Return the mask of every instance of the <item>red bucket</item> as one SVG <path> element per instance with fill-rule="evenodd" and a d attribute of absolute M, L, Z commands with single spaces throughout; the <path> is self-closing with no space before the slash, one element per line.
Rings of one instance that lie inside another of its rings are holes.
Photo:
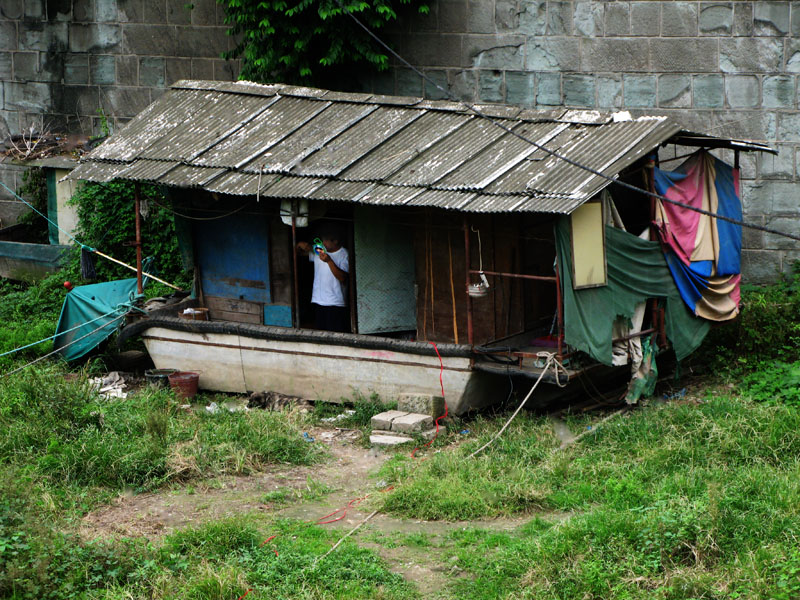
<path fill-rule="evenodd" d="M 167 377 L 171 388 L 179 398 L 191 399 L 197 394 L 199 378 L 199 373 L 195 372 L 174 372 Z"/>

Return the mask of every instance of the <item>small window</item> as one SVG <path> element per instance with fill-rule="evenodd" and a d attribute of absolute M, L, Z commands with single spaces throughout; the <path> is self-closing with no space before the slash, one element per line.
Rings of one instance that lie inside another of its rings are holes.
<path fill-rule="evenodd" d="M 603 286 L 607 285 L 606 255 L 602 205 L 602 202 L 589 202 L 576 209 L 571 215 L 571 230 L 573 265 L 573 289 L 579 289 Z"/>

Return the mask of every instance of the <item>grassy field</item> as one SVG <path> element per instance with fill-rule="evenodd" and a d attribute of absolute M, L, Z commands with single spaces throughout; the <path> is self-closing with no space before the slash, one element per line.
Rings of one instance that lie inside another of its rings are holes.
<path fill-rule="evenodd" d="M 389 572 L 372 553 L 346 542 L 332 559 L 316 561 L 332 544 L 333 533 L 301 523 L 243 516 L 176 532 L 157 546 L 140 539 L 85 540 L 76 533 L 81 516 L 121 494 L 183 486 L 206 477 L 250 474 L 275 463 L 306 465 L 326 459 L 321 445 L 306 443 L 300 432 L 308 417 L 291 413 L 183 411 L 171 392 L 147 389 L 124 400 L 102 400 L 81 376 L 67 381 L 62 370 L 53 366 L 31 370 L 1 383 L 0 394 L 0 598 L 162 598 L 235 599 L 251 588 L 270 589 L 270 598 L 409 597 L 410 588 L 400 577 Z M 269 533 L 282 535 L 271 546 L 260 546 Z M 302 572 L 303 578 L 290 576 Z"/>
<path fill-rule="evenodd" d="M 302 432 L 337 410 L 321 407 L 313 414 L 182 410 L 171 392 L 145 389 L 125 400 L 103 400 L 95 394 L 85 381 L 51 364 L 0 382 L 0 598 L 183 598 L 236 600 L 249 590 L 248 598 L 416 598 L 422 594 L 365 544 L 372 538 L 385 548 L 403 547 L 425 563 L 442 556 L 445 585 L 427 598 L 675 598 L 800 598 L 800 410 L 780 395 L 767 399 L 762 377 L 743 377 L 741 390 L 718 387 L 676 403 L 652 405 L 615 418 L 590 431 L 602 414 L 567 418 L 574 433 L 590 432 L 563 450 L 547 417 L 522 413 L 498 441 L 474 459 L 467 456 L 495 433 L 505 418 L 480 418 L 454 428 L 414 462 L 404 450 L 386 461 L 376 478 L 394 486 L 388 493 L 375 495 L 364 507 L 399 518 L 460 521 L 444 534 L 431 537 L 424 532 L 379 536 L 368 526 L 321 559 L 343 533 L 264 511 L 182 527 L 155 541 L 108 536 L 92 540 L 79 533 L 82 516 L 124 494 L 183 490 L 218 476 L 248 476 L 274 465 L 324 465 L 332 459 L 322 444 L 305 442 Z M 263 497 L 277 507 L 315 500 L 331 491 L 322 484 L 309 485 L 308 494 L 284 487 Z M 468 520 L 510 516 L 516 525 L 501 531 Z M 366 425 L 372 407 L 364 401 L 349 426 Z"/>
<path fill-rule="evenodd" d="M 384 503 L 386 510 L 411 517 L 461 519 L 528 511 L 538 514 L 518 531 L 510 534 L 476 530 L 457 533 L 453 540 L 458 550 L 458 566 L 473 576 L 457 583 L 458 596 L 476 598 L 800 598 L 800 412 L 791 406 L 758 404 L 737 397 L 709 394 L 699 403 L 673 404 L 642 409 L 613 421 L 561 452 L 543 419 L 525 418 L 513 425 L 495 446 L 473 460 L 466 456 L 488 438 L 488 432 L 456 449 L 438 454 L 418 466 L 399 456 L 383 470 L 396 486 Z"/>

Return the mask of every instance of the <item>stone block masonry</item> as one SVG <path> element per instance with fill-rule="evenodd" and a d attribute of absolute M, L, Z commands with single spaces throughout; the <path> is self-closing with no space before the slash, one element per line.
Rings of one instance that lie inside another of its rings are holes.
<path fill-rule="evenodd" d="M 742 197 L 748 220 L 785 226 L 800 212 L 800 184 L 794 158 L 800 144 L 800 99 L 798 95 L 800 67 L 800 1 L 650 0 L 618 1 L 478 0 L 438 0 L 422 28 L 391 36 L 399 53 L 461 98 L 477 102 L 498 102 L 533 108 L 567 107 L 606 110 L 629 110 L 635 114 L 662 114 L 671 116 L 682 126 L 716 135 L 759 140 L 779 148 L 781 157 L 759 159 L 742 156 Z M 767 282 L 788 269 L 800 254 L 796 243 L 777 243 L 773 237 L 748 233 L 744 238 L 744 272 L 747 282 Z M 433 94 L 435 89 L 399 63 L 393 70 L 363 84 L 366 90 L 404 95 Z"/>
<path fill-rule="evenodd" d="M 56 2 L 36 0 L 0 0 L 0 139 L 36 124 L 54 131 L 92 135 L 99 133 L 104 119 L 113 128 L 121 126 L 159 96 L 165 88 L 179 79 L 195 77 L 232 81 L 238 77 L 239 61 L 225 61 L 220 55 L 232 47 L 233 41 L 226 33 L 224 8 L 214 0 L 195 0 L 190 3 L 183 0 L 60 0 Z M 4 227 L 14 223 L 19 212 L 3 189 L 0 193 L 0 221 Z M 0 164 L 0 178 L 12 187 L 19 185 L 19 170 Z"/>

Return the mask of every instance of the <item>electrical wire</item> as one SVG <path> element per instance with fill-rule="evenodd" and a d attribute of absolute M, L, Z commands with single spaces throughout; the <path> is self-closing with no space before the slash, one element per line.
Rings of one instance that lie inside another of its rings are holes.
<path fill-rule="evenodd" d="M 152 199 L 151 200 L 154 204 L 167 211 L 184 219 L 198 221 L 212 221 L 226 218 L 241 211 L 249 205 L 249 203 L 244 204 L 238 208 L 225 214 L 212 217 L 196 217 L 187 215 L 179 212 L 169 207 L 163 205 Z"/>
<path fill-rule="evenodd" d="M 68 232 L 63 229 L 41 212 L 10 188 L 0 180 L 0 185 L 25 204 L 32 210 L 47 221 L 51 225 L 59 231 L 63 233 L 81 247 L 87 247 Z"/>
<path fill-rule="evenodd" d="M 457 97 L 422 72 L 389 46 L 344 6 L 341 0 L 336 0 L 341 10 L 353 19 L 357 25 L 361 28 L 380 45 L 404 65 L 411 69 L 425 81 L 443 93 L 449 99 L 462 105 L 479 117 L 484 119 L 503 130 L 507 133 L 564 162 L 622 187 L 701 214 L 744 227 L 800 241 L 800 236 L 725 216 L 672 199 L 651 191 L 627 183 L 567 157 L 554 150 L 536 142 L 517 132 L 486 114 L 474 105 Z"/>
<path fill-rule="evenodd" d="M 0 379 L 3 379 L 12 375 L 45 359 L 78 342 L 108 326 L 110 324 L 120 319 L 124 318 L 124 314 L 115 318 L 101 326 L 63 346 L 28 363 L 18 368 L 0 375 Z"/>
<path fill-rule="evenodd" d="M 14 349 L 0 354 L 0 358 L 32 347 L 66 334 L 81 328 L 98 320 L 116 313 L 120 309 L 114 309 L 114 310 L 99 316 L 91 320 L 64 331 L 32 343 Z"/>

